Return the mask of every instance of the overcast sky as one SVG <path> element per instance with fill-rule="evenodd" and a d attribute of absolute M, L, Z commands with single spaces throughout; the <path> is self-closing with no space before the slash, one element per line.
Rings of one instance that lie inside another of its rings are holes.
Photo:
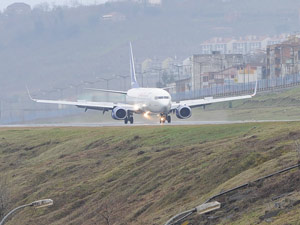
<path fill-rule="evenodd" d="M 32 7 L 38 4 L 42 3 L 47 2 L 51 4 L 62 5 L 68 5 L 73 2 L 76 2 L 87 5 L 90 4 L 95 4 L 93 3 L 99 4 L 105 2 L 109 0 L 18 0 L 0 0 L 0 10 L 2 10 L 6 8 L 9 5 L 16 2 L 23 2 L 31 5 Z"/>

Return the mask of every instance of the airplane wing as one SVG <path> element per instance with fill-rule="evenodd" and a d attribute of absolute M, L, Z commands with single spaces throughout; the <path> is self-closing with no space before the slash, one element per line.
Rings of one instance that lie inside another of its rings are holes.
<path fill-rule="evenodd" d="M 87 90 L 97 91 L 111 93 L 123 94 L 127 94 L 127 92 L 123 91 L 110 90 L 104 89 L 89 88 L 84 88 Z"/>
<path fill-rule="evenodd" d="M 38 103 L 54 104 L 61 105 L 69 105 L 76 106 L 79 108 L 83 108 L 86 110 L 90 109 L 95 110 L 111 110 L 116 107 L 118 106 L 130 111 L 136 111 L 136 110 L 135 106 L 127 104 L 120 103 L 106 102 L 100 102 L 80 101 L 74 101 L 54 100 L 47 100 L 35 99 L 31 99 L 34 101 Z"/>
<path fill-rule="evenodd" d="M 224 102 L 231 101 L 247 99 L 249 99 L 255 96 L 257 92 L 257 81 L 256 84 L 254 92 L 252 95 L 248 95 L 231 97 L 219 98 L 215 99 L 212 97 L 201 99 L 190 100 L 186 100 L 178 102 L 172 102 L 172 105 L 171 110 L 173 110 L 180 106 L 181 105 L 185 105 L 190 107 L 191 108 L 207 105 L 214 103 Z"/>
<path fill-rule="evenodd" d="M 243 96 L 231 97 L 212 99 L 214 98 L 208 98 L 192 100 L 187 100 L 174 103 L 172 103 L 172 107 L 171 110 L 175 109 L 179 106 L 181 105 L 185 105 L 190 107 L 193 108 L 201 106 L 208 105 L 214 103 L 224 102 L 229 101 L 239 100 L 252 98 L 254 96 L 250 95 L 247 95 Z"/>
<path fill-rule="evenodd" d="M 28 92 L 29 96 L 32 101 L 34 101 L 38 103 L 55 104 L 60 105 L 69 105 L 76 106 L 79 108 L 83 108 L 86 110 L 90 109 L 95 110 L 101 110 L 106 111 L 111 110 L 116 107 L 121 107 L 127 110 L 135 112 L 139 110 L 133 105 L 121 103 L 105 102 L 100 102 L 80 101 L 75 101 L 55 100 L 48 100 L 38 99 L 32 98 L 29 92 L 28 90 Z"/>

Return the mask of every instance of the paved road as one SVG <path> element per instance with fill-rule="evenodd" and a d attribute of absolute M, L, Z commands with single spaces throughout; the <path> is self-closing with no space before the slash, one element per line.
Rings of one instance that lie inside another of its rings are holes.
<path fill-rule="evenodd" d="M 186 120 L 184 121 L 175 121 L 170 124 L 148 123 L 138 122 L 132 125 L 130 124 L 125 125 L 124 123 L 119 122 L 97 123 L 68 123 L 46 124 L 26 124 L 4 125 L 0 125 L 0 128 L 8 128 L 27 127 L 119 127 L 117 126 L 124 127 L 145 126 L 173 126 L 194 125 L 202 125 L 223 124 L 251 123 L 272 122 L 295 122 L 300 121 L 300 120 L 260 120 L 238 121 L 192 121 Z"/>

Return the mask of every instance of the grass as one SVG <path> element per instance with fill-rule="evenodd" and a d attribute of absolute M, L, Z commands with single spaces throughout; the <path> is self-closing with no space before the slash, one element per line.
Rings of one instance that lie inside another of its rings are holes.
<path fill-rule="evenodd" d="M 194 115 L 192 119 L 197 120 L 230 120 L 228 121 L 237 120 L 300 120 L 300 88 L 295 86 L 294 88 L 279 90 L 276 91 L 259 93 L 259 94 L 250 100 L 236 101 L 232 102 L 232 108 L 229 108 L 229 103 L 215 104 L 207 107 L 206 110 L 199 109 L 193 111 Z"/>
<path fill-rule="evenodd" d="M 39 224 L 43 223 L 55 225 L 62 224 L 105 224 L 101 215 L 106 204 L 111 207 L 111 217 L 113 224 L 162 224 L 171 216 L 181 211 L 197 205 L 212 195 L 289 165 L 297 163 L 294 141 L 300 137 L 300 122 L 280 122 L 276 123 L 249 123 L 245 124 L 163 127 L 134 127 L 88 128 L 0 128 L 0 177 L 7 177 L 10 193 L 10 207 L 42 198 L 53 198 L 55 205 L 46 209 L 36 210 L 26 209 L 6 224 Z M 228 219 L 224 214 L 217 220 L 209 221 L 213 224 L 240 224 L 265 223 L 258 219 L 272 202 L 271 197 L 262 193 L 260 199 L 233 214 L 232 219 Z M 296 221 L 299 209 L 297 205 L 271 219 L 275 222 L 289 216 L 289 221 Z M 296 199 L 300 199 L 295 184 L 300 180 L 295 174 L 292 187 Z M 288 178 L 288 174 L 272 181 L 275 186 Z M 201 221 L 195 217 L 194 221 Z"/>

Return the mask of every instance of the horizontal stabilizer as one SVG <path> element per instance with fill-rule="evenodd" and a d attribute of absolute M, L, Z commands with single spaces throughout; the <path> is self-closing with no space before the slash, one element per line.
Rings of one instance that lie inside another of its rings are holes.
<path fill-rule="evenodd" d="M 97 91 L 110 93 L 125 94 L 126 96 L 127 92 L 123 91 L 110 90 L 104 89 L 89 88 L 84 88 L 87 90 Z"/>

